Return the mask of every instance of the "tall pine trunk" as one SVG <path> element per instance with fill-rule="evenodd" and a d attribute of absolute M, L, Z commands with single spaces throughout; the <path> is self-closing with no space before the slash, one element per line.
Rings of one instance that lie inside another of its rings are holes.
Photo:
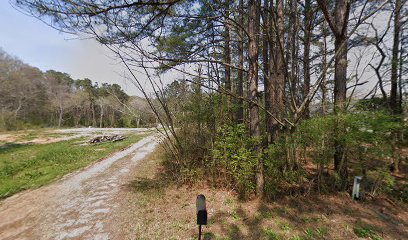
<path fill-rule="evenodd" d="M 335 62 L 335 76 L 334 97 L 335 113 L 339 115 L 343 114 L 345 111 L 346 95 L 347 53 L 347 41 L 345 37 L 340 38 L 335 38 L 335 51 L 336 55 Z M 345 129 L 344 122 L 341 116 L 336 119 L 336 131 L 335 148 L 334 161 L 335 169 L 338 173 L 341 178 L 341 189 L 345 189 L 347 185 L 348 173 L 347 159 L 345 145 L 343 141 L 339 140 L 340 136 L 344 134 Z"/>
<path fill-rule="evenodd" d="M 335 38 L 335 62 L 334 66 L 335 68 L 334 91 L 334 111 L 337 116 L 335 130 L 335 143 L 334 163 L 335 169 L 341 180 L 340 186 L 340 190 L 345 190 L 348 185 L 348 162 L 346 152 L 346 146 L 341 136 L 346 131 L 343 118 L 341 116 L 346 110 L 346 96 L 347 74 L 347 29 L 349 21 L 350 4 L 351 4 L 349 0 L 336 0 L 334 14 L 331 13 L 328 9 L 328 5 L 327 0 L 317 0 L 320 8 L 322 10 L 326 20 L 329 24 Z"/>
<path fill-rule="evenodd" d="M 269 45 L 270 27 L 269 23 L 270 21 L 268 12 L 269 6 L 269 2 L 268 0 L 264 0 L 263 18 L 262 39 L 262 52 L 263 70 L 263 74 L 265 97 L 265 110 L 270 111 L 271 107 L 271 103 L 268 89 L 270 88 L 270 84 L 269 63 L 270 65 L 269 58 Z M 266 113 L 265 124 L 267 132 L 268 132 L 270 119 L 271 118 L 268 113 Z M 268 144 L 270 141 L 268 136 L 267 141 Z"/>
<path fill-rule="evenodd" d="M 291 45 L 288 48 L 288 52 L 290 52 L 290 63 L 291 69 L 289 78 L 291 83 L 290 86 L 290 90 L 292 93 L 290 97 L 292 103 L 300 104 L 298 103 L 302 100 L 297 96 L 297 88 L 299 80 L 298 75 L 298 63 L 299 55 L 298 57 L 299 52 L 298 39 L 299 39 L 298 32 L 298 3 L 296 0 L 292 0 L 290 10 L 291 8 L 290 26 L 292 26 L 289 33 L 290 37 L 289 36 L 290 41 L 288 41 L 288 45 Z"/>
<path fill-rule="evenodd" d="M 321 69 L 323 70 L 322 75 L 321 92 L 322 92 L 321 107 L 321 114 L 324 115 L 325 115 L 326 111 L 327 111 L 326 106 L 327 105 L 326 100 L 327 91 L 326 87 L 327 81 L 327 72 L 325 71 L 324 70 L 326 68 L 327 62 L 327 35 L 326 24 L 323 22 L 321 26 L 322 31 L 323 35 L 323 45 L 321 51 L 322 49 L 322 67 Z"/>
<path fill-rule="evenodd" d="M 347 74 L 347 32 L 349 4 L 347 0 L 337 0 L 336 3 L 335 22 L 337 30 L 335 34 L 335 69 L 334 104 L 334 110 L 336 114 L 343 114 L 346 110 L 346 96 Z M 348 182 L 348 163 L 345 144 L 342 140 L 338 140 L 340 135 L 344 134 L 345 128 L 342 117 L 338 117 L 337 119 L 335 147 L 334 162 L 335 167 L 341 179 L 341 184 L 340 189 L 342 190 L 346 189 Z"/>
<path fill-rule="evenodd" d="M 244 11 L 244 5 L 243 0 L 239 0 L 239 19 L 238 44 L 238 50 L 239 60 L 238 67 L 239 67 L 237 79 L 237 96 L 239 97 L 237 101 L 236 122 L 240 124 L 241 123 L 243 123 L 244 119 L 243 97 L 243 84 L 244 70 L 243 72 L 244 64 Z"/>
<path fill-rule="evenodd" d="M 395 2 L 394 15 L 394 34 L 392 51 L 391 74 L 391 84 L 390 103 L 390 107 L 393 114 L 400 114 L 401 112 L 400 106 L 398 102 L 398 71 L 399 59 L 398 61 L 399 50 L 400 38 L 401 24 L 400 20 L 401 0 L 396 0 Z"/>
<path fill-rule="evenodd" d="M 275 31 L 273 42 L 274 43 L 273 66 L 271 71 L 271 84 L 270 88 L 271 94 L 271 110 L 275 117 L 280 118 L 284 117 L 285 105 L 285 88 L 284 63 L 284 15 L 283 0 L 277 0 L 276 4 L 276 8 L 273 28 Z M 278 122 L 275 118 L 271 118 L 271 126 L 269 130 L 270 138 L 271 143 L 275 141 L 278 137 L 280 130 L 280 126 Z"/>
<path fill-rule="evenodd" d="M 274 117 L 278 118 L 282 117 L 284 110 L 285 83 L 284 79 L 283 56 L 284 34 L 283 17 L 283 0 L 277 0 L 276 8 L 274 8 L 273 1 L 270 1 L 270 7 L 269 7 L 271 15 L 269 19 L 270 30 L 269 49 L 269 81 L 265 88 L 265 101 L 270 101 L 266 106 L 268 111 L 274 115 Z M 272 143 L 277 139 L 280 128 L 279 123 L 271 116 L 267 113 L 266 124 L 268 139 L 268 143 Z"/>
<path fill-rule="evenodd" d="M 274 114 L 274 110 L 273 106 L 274 100 L 274 92 L 272 74 L 274 70 L 275 52 L 274 50 L 275 46 L 275 36 L 273 31 L 275 23 L 273 15 L 274 13 L 274 6 L 272 0 L 269 3 L 269 15 L 267 15 L 268 21 L 267 20 L 268 26 L 268 34 L 269 32 L 268 38 L 269 52 L 268 75 L 267 81 L 264 83 L 265 93 L 265 111 L 269 112 L 266 116 L 266 122 L 267 142 L 268 144 L 272 143 L 274 138 L 273 133 L 273 126 L 274 120 L 269 113 Z"/>
<path fill-rule="evenodd" d="M 303 71 L 304 77 L 304 81 L 303 96 L 305 97 L 309 94 L 310 88 L 310 49 L 312 26 L 311 27 L 312 17 L 311 0 L 305 0 L 305 5 L 304 9 L 305 13 L 304 20 L 304 57 L 303 55 L 304 61 L 304 66 Z M 310 107 L 307 107 L 304 114 L 305 118 L 309 118 L 310 113 L 309 108 Z"/>
<path fill-rule="evenodd" d="M 224 15 L 225 13 L 224 26 L 225 29 L 224 34 L 224 39 L 225 43 L 224 48 L 224 58 L 225 66 L 224 64 L 225 78 L 225 90 L 229 93 L 231 93 L 232 89 L 231 78 L 231 66 L 230 68 L 231 63 L 231 59 L 230 40 L 230 32 L 229 21 L 230 9 L 229 11 L 230 6 L 230 2 L 231 1 L 227 0 L 225 2 L 225 10 Z M 227 104 L 227 111 L 229 114 L 230 110 L 230 97 L 228 97 Z"/>
<path fill-rule="evenodd" d="M 249 22 L 248 26 L 249 48 L 249 71 L 248 75 L 249 89 L 249 97 L 250 101 L 249 108 L 249 113 L 250 117 L 249 122 L 250 133 L 251 137 L 256 138 L 260 138 L 260 127 L 258 91 L 258 45 L 259 39 L 258 35 L 259 31 L 259 13 L 260 15 L 259 6 L 259 0 L 248 0 Z M 256 178 L 256 193 L 259 198 L 262 198 L 264 194 L 264 186 L 263 163 L 261 155 L 262 150 L 260 144 L 256 144 L 255 148 L 258 153 L 257 163 Z"/>

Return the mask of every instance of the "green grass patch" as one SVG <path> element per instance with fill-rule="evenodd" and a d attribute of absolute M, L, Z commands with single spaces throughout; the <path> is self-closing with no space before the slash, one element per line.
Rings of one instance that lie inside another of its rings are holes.
<path fill-rule="evenodd" d="M 322 238 L 324 238 L 327 234 L 328 236 L 329 230 L 327 227 L 324 226 L 321 226 L 321 227 L 316 228 L 316 230 L 315 230 L 318 236 Z"/>
<path fill-rule="evenodd" d="M 5 198 L 25 189 L 36 188 L 44 185 L 69 173 L 85 166 L 114 152 L 129 146 L 133 143 L 138 141 L 144 136 L 140 135 L 133 135 L 123 141 L 103 143 L 94 145 L 81 145 L 81 139 L 77 139 L 47 144 L 26 144 L 6 143 L 0 145 L 0 199 Z"/>
<path fill-rule="evenodd" d="M 312 228 L 308 228 L 304 230 L 304 238 L 307 239 L 315 239 L 315 232 Z"/>
<path fill-rule="evenodd" d="M 280 220 L 277 220 L 275 221 L 277 226 L 278 226 L 280 230 L 287 232 L 290 232 L 292 229 L 288 223 L 279 221 Z"/>
<path fill-rule="evenodd" d="M 362 238 L 378 239 L 382 239 L 379 235 L 379 233 L 382 231 L 376 227 L 365 222 L 360 219 L 358 219 L 353 228 L 353 231 L 357 237 Z"/>
<path fill-rule="evenodd" d="M 301 218 L 304 223 L 317 223 L 321 221 L 322 220 L 318 217 L 312 217 L 306 216 Z"/>
<path fill-rule="evenodd" d="M 379 230 L 373 226 L 366 224 L 358 224 L 358 226 L 353 227 L 353 231 L 357 237 L 362 238 L 371 238 L 369 239 L 379 240 L 384 239 L 378 234 Z"/>
<path fill-rule="evenodd" d="M 329 233 L 329 228 L 325 226 L 318 226 L 320 227 L 313 228 L 309 227 L 305 229 L 303 233 L 303 237 L 299 236 L 299 239 L 327 239 L 327 237 Z"/>
<path fill-rule="evenodd" d="M 235 221 L 239 221 L 241 218 L 237 211 L 232 211 L 230 215 L 231 215 L 231 216 Z"/>
<path fill-rule="evenodd" d="M 224 199 L 224 203 L 223 201 L 224 205 L 228 205 L 227 206 L 232 204 L 233 202 L 233 200 L 229 198 L 228 197 L 225 201 Z"/>
<path fill-rule="evenodd" d="M 266 209 L 262 211 L 256 215 L 256 219 L 258 220 L 269 219 L 273 218 L 273 213 L 270 211 Z"/>
<path fill-rule="evenodd" d="M 268 229 L 264 229 L 263 232 L 267 239 L 270 240 L 278 240 L 282 239 L 281 236 L 272 229 L 270 228 L 266 228 Z"/>

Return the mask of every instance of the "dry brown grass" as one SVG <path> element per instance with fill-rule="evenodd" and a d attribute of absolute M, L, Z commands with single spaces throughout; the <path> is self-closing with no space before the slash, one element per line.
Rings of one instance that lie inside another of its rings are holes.
<path fill-rule="evenodd" d="M 0 132 L 0 143 L 6 143 L 29 144 L 45 144 L 58 142 L 63 141 L 68 139 L 66 138 L 74 134 L 64 133 L 56 133 L 54 129 L 28 129 L 26 130 L 20 130 L 14 131 Z"/>
<path fill-rule="evenodd" d="M 341 193 L 334 195 L 318 196 L 312 197 L 282 198 L 270 203 L 255 200 L 243 202 L 239 200 L 237 195 L 227 190 L 214 189 L 198 184 L 191 187 L 177 185 L 167 182 L 160 169 L 159 151 L 140 161 L 138 170 L 124 189 L 126 196 L 123 201 L 129 202 L 129 213 L 125 221 L 127 225 L 119 225 L 126 228 L 124 236 L 130 239 L 197 239 L 198 228 L 195 223 L 195 199 L 198 194 L 204 194 L 207 199 L 207 205 L 209 216 L 209 224 L 203 228 L 204 239 L 349 239 L 408 239 L 408 210 L 407 205 L 394 203 L 387 199 L 381 198 L 363 202 L 352 201 L 347 193 Z"/>

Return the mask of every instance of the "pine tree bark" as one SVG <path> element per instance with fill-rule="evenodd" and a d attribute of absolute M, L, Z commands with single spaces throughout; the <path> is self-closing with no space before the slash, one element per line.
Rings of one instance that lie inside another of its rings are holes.
<path fill-rule="evenodd" d="M 335 61 L 335 76 L 334 97 L 335 113 L 340 114 L 344 113 L 345 109 L 346 98 L 347 58 L 347 40 L 344 38 L 335 38 L 335 52 L 336 56 Z M 345 189 L 347 185 L 348 173 L 346 150 L 343 142 L 336 137 L 335 144 L 334 164 L 335 168 L 340 176 L 342 181 L 340 189 Z M 341 117 L 336 119 L 336 136 L 342 135 L 345 127 Z"/>
<path fill-rule="evenodd" d="M 304 61 L 303 73 L 304 75 L 304 81 L 303 96 L 307 96 L 309 94 L 310 88 L 310 54 L 311 32 L 312 32 L 311 25 L 312 17 L 311 0 L 305 0 L 304 15 L 304 32 L 304 57 L 303 55 Z M 307 107 L 304 114 L 305 118 L 309 118 L 310 112 L 309 107 Z"/>
<path fill-rule="evenodd" d="M 225 66 L 224 64 L 225 78 L 225 90 L 231 93 L 232 89 L 231 80 L 231 66 L 230 68 L 231 63 L 231 59 L 230 40 L 230 29 L 229 25 L 230 7 L 230 1 L 228 0 L 225 3 L 225 10 L 224 14 L 225 14 L 224 26 L 225 30 L 224 35 L 225 40 L 224 51 L 225 57 L 224 55 Z"/>
<path fill-rule="evenodd" d="M 285 84 L 283 60 L 284 29 L 283 22 L 283 0 L 276 0 L 276 9 L 271 0 L 269 9 L 271 14 L 269 22 L 270 27 L 269 52 L 269 82 L 265 89 L 265 101 L 270 101 L 267 110 L 277 118 L 282 118 L 285 110 Z M 267 116 L 267 123 L 266 127 L 268 138 L 268 143 L 273 143 L 278 137 L 280 126 L 277 120 L 268 115 Z"/>
<path fill-rule="evenodd" d="M 291 56 L 290 64 L 291 68 L 289 77 L 291 82 L 291 87 L 290 91 L 292 92 L 291 99 L 293 103 L 299 104 L 301 100 L 297 95 L 297 89 L 299 81 L 298 66 L 299 51 L 298 40 L 299 39 L 298 32 L 298 4 L 297 0 L 291 0 L 291 15 L 290 22 L 291 20 L 290 26 L 292 26 L 290 33 L 290 41 L 288 41 L 288 46 L 289 44 L 288 51 L 290 49 Z"/>
<path fill-rule="evenodd" d="M 269 66 L 268 73 L 268 80 L 264 83 L 265 93 L 265 109 L 267 112 L 274 113 L 273 102 L 274 104 L 274 94 L 275 96 L 273 85 L 272 72 L 274 71 L 275 57 L 275 50 L 274 52 L 275 44 L 275 37 L 273 29 L 274 29 L 275 23 L 273 15 L 274 13 L 274 6 L 272 0 L 269 3 L 269 14 L 267 15 L 268 21 L 267 20 L 268 26 L 268 34 L 269 32 L 268 39 L 269 51 L 268 68 Z M 274 138 L 273 133 L 273 128 L 274 120 L 270 114 L 266 114 L 266 118 L 265 119 L 266 123 L 267 141 L 268 145 L 272 143 Z"/>
<path fill-rule="evenodd" d="M 250 133 L 251 137 L 258 138 L 260 137 L 260 124 L 259 111 L 258 102 L 259 104 L 258 95 L 258 45 L 259 39 L 258 34 L 260 29 L 259 24 L 260 19 L 259 18 L 260 11 L 259 10 L 259 0 L 248 0 L 249 22 L 248 26 L 249 48 L 249 71 L 248 75 L 249 89 L 249 100 L 250 98 L 249 111 L 250 117 L 249 121 Z M 259 198 L 262 198 L 264 194 L 264 186 L 263 163 L 262 159 L 260 155 L 262 149 L 260 145 L 256 143 L 256 150 L 258 153 L 258 158 L 256 176 L 256 193 Z"/>
<path fill-rule="evenodd" d="M 237 79 L 237 94 L 239 98 L 237 101 L 236 122 L 239 124 L 243 123 L 244 119 L 243 95 L 244 90 L 243 88 L 243 84 L 244 70 L 243 72 L 244 64 L 244 29 L 243 31 L 244 23 L 244 2 L 245 1 L 241 0 L 239 2 L 239 16 L 238 23 L 239 21 L 238 42 L 238 50 L 239 60 L 238 67 L 239 67 Z"/>
<path fill-rule="evenodd" d="M 403 101 L 403 81 L 402 77 L 403 73 L 403 66 L 404 62 L 403 55 L 403 49 L 404 47 L 402 43 L 400 45 L 399 65 L 398 84 L 399 91 L 398 106 L 400 110 L 400 113 L 403 113 L 402 103 Z M 401 28 L 400 39 L 403 39 L 404 33 L 403 34 L 404 30 L 402 29 Z M 403 139 L 403 135 L 401 139 L 402 141 Z"/>
<path fill-rule="evenodd" d="M 335 37 L 335 61 L 334 68 L 335 66 L 334 93 L 334 111 L 338 116 L 346 111 L 346 95 L 347 73 L 347 28 L 349 20 L 348 20 L 350 9 L 350 0 L 335 0 L 334 20 L 328 9 L 328 5 L 326 0 L 317 0 L 318 4 L 324 15 Z M 334 167 L 341 179 L 340 190 L 344 190 L 348 185 L 348 162 L 346 154 L 346 147 L 343 141 L 340 140 L 339 135 L 344 134 L 345 128 L 344 123 L 341 117 L 336 118 L 335 140 Z"/>
<path fill-rule="evenodd" d="M 277 118 L 281 118 L 284 116 L 285 106 L 285 90 L 284 61 L 284 15 L 283 0 L 276 0 L 276 7 L 273 30 L 275 28 L 275 33 L 273 36 L 274 53 L 272 58 L 273 67 L 271 66 L 272 69 L 270 70 L 271 76 L 270 92 L 271 96 L 271 111 Z M 280 126 L 278 122 L 275 118 L 271 118 L 271 126 L 269 130 L 269 142 L 272 143 L 277 139 L 280 131 Z"/>
<path fill-rule="evenodd" d="M 263 72 L 264 87 L 265 97 L 265 110 L 266 110 L 270 111 L 271 107 L 271 105 L 268 88 L 270 88 L 270 84 L 269 63 L 270 65 L 269 58 L 269 41 L 268 37 L 270 36 L 270 27 L 269 23 L 270 21 L 268 12 L 269 8 L 269 0 L 264 0 L 263 13 L 262 44 L 262 50 Z M 268 113 L 267 115 L 266 113 L 265 124 L 267 132 L 270 127 L 269 125 L 270 119 L 271 118 Z M 269 137 L 266 142 L 269 143 Z"/>
<path fill-rule="evenodd" d="M 395 114 L 400 114 L 401 112 L 398 101 L 398 71 L 399 59 L 398 61 L 400 38 L 401 24 L 400 20 L 401 0 L 396 0 L 395 2 L 394 15 L 394 34 L 392 51 L 391 74 L 391 86 L 390 99 L 389 97 L 390 103 L 390 108 L 392 113 Z"/>
<path fill-rule="evenodd" d="M 322 94 L 321 105 L 321 114 L 324 116 L 327 110 L 326 107 L 326 99 L 327 91 L 326 87 L 327 81 L 327 73 L 328 72 L 324 71 L 322 73 L 322 79 L 321 90 Z M 324 70 L 327 64 L 327 36 L 326 32 L 327 32 L 326 28 L 326 24 L 323 22 L 321 26 L 321 32 L 323 33 L 323 37 L 322 56 L 322 68 L 320 68 Z"/>

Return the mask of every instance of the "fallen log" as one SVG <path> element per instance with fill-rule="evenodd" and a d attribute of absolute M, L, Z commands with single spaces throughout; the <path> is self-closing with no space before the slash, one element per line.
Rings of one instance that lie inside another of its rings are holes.
<path fill-rule="evenodd" d="M 92 144 L 100 143 L 105 142 L 112 142 L 121 141 L 127 138 L 127 137 L 120 135 L 103 135 L 101 136 L 97 136 L 89 140 L 89 143 Z"/>

